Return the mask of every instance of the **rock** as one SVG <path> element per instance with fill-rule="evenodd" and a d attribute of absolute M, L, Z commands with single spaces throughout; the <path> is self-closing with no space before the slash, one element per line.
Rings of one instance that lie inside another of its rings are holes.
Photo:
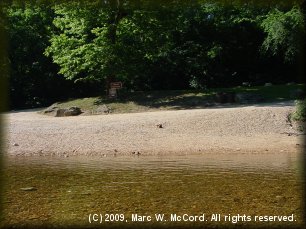
<path fill-rule="evenodd" d="M 272 86 L 272 83 L 265 83 L 264 85 L 265 87 Z"/>
<path fill-rule="evenodd" d="M 43 111 L 44 114 L 52 115 L 56 117 L 74 116 L 78 115 L 82 113 L 83 113 L 79 107 L 75 107 L 75 106 L 68 108 L 60 108 L 56 106 L 52 106 Z"/>
<path fill-rule="evenodd" d="M 244 104 L 255 103 L 262 102 L 264 101 L 264 97 L 262 95 L 253 93 L 237 93 L 235 96 L 235 101 L 239 103 Z"/>
<path fill-rule="evenodd" d="M 38 190 L 34 187 L 26 187 L 24 188 L 20 188 L 20 190 L 25 191 L 34 191 Z"/>
<path fill-rule="evenodd" d="M 56 112 L 55 117 L 64 117 L 65 115 L 65 111 L 68 109 L 57 109 Z"/>
<path fill-rule="evenodd" d="M 82 113 L 81 109 L 78 107 L 71 107 L 63 113 L 65 114 L 63 115 L 68 116 L 76 116 Z"/>
<path fill-rule="evenodd" d="M 71 107 L 67 109 L 58 109 L 57 108 L 55 117 L 59 117 L 72 116 L 76 116 L 82 113 L 81 109 L 78 107 Z"/>
<path fill-rule="evenodd" d="M 57 112 L 55 111 L 59 109 L 59 108 L 55 106 L 51 106 L 53 107 L 50 107 L 43 111 L 45 112 L 42 113 L 49 114 L 47 113 Z"/>
<path fill-rule="evenodd" d="M 102 105 L 101 105 L 94 110 L 93 109 L 92 114 L 101 114 L 105 113 L 106 114 L 111 113 L 111 109 L 106 105 L 104 104 Z"/>
<path fill-rule="evenodd" d="M 283 201 L 287 199 L 283 196 L 279 195 L 278 195 L 274 197 L 276 198 L 275 199 L 278 201 Z"/>
<path fill-rule="evenodd" d="M 14 142 L 13 146 L 19 146 L 19 144 L 15 143 Z"/>
<path fill-rule="evenodd" d="M 164 125 L 160 124 L 155 125 L 159 128 L 163 128 L 163 126 Z"/>

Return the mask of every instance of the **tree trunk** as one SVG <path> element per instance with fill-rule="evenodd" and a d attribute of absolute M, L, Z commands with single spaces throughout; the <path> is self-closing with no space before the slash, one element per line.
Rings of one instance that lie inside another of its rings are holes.
<path fill-rule="evenodd" d="M 126 15 L 123 10 L 123 0 L 110 0 L 110 2 L 109 3 L 112 10 L 110 17 L 110 23 L 109 28 L 108 35 L 111 45 L 115 46 L 116 42 L 116 34 L 118 25 L 121 19 Z M 111 74 L 106 77 L 106 84 L 107 90 L 106 89 L 107 96 L 109 93 L 110 83 L 114 80 L 116 80 L 116 73 L 113 71 Z"/>

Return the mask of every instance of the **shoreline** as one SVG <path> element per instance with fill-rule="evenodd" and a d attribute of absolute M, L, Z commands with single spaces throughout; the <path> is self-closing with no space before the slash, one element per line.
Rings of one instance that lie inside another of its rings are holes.
<path fill-rule="evenodd" d="M 306 146 L 301 143 L 296 143 L 296 145 L 289 148 L 283 149 L 282 147 L 262 149 L 249 149 L 241 148 L 237 149 L 223 148 L 210 149 L 190 150 L 178 150 L 168 151 L 164 150 L 158 151 L 147 151 L 143 150 L 139 151 L 128 151 L 130 152 L 109 151 L 89 152 L 83 151 L 78 152 L 60 151 L 62 152 L 48 151 L 49 152 L 43 151 L 36 152 L 30 151 L 22 151 L 19 153 L 6 153 L 4 157 L 57 157 L 61 158 L 78 157 L 93 157 L 102 158 L 106 157 L 110 158 L 117 157 L 154 157 L 159 156 L 163 157 L 182 156 L 194 156 L 217 155 L 272 155 L 282 153 L 280 154 L 296 155 L 301 154 L 304 146 Z"/>
<path fill-rule="evenodd" d="M 166 111 L 85 116 L 61 117 L 52 117 L 43 115 L 33 111 L 23 111 L 4 114 L 5 125 L 4 130 L 4 149 L 7 155 L 13 156 L 30 155 L 50 155 L 67 157 L 80 155 L 91 156 L 117 156 L 121 155 L 130 156 L 139 155 L 143 156 L 152 155 L 188 155 L 218 153 L 216 154 L 288 152 L 298 153 L 301 149 L 303 144 L 302 139 L 296 130 L 286 122 L 287 115 L 295 109 L 292 101 L 281 105 L 267 104 L 263 106 L 255 105 L 236 107 Z M 157 127 L 162 123 L 162 128 Z M 287 133 L 293 133 L 289 137 Z"/>

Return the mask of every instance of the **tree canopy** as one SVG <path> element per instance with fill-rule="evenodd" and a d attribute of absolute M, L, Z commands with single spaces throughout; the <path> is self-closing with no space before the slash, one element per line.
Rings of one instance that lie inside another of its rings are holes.
<path fill-rule="evenodd" d="M 110 80 L 122 80 L 127 89 L 136 90 L 149 90 L 224 87 L 238 85 L 245 81 L 261 84 L 268 81 L 278 83 L 294 81 L 298 79 L 297 65 L 304 50 L 305 27 L 304 22 L 305 12 L 301 1 L 207 1 L 202 0 L 186 1 L 175 0 L 163 1 L 137 0 L 106 0 L 100 1 L 49 2 L 20 4 L 21 3 L 5 4 L 3 9 L 9 23 L 6 27 L 10 42 L 9 57 L 11 64 L 11 96 L 23 97 L 25 103 L 36 98 L 57 98 L 61 95 L 67 96 L 80 95 L 80 91 L 101 93 Z M 53 91 L 54 87 L 59 87 L 58 94 Z"/>

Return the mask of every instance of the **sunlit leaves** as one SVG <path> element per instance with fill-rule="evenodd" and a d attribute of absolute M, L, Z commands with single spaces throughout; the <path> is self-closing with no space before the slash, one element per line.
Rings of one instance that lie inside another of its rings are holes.
<path fill-rule="evenodd" d="M 277 9 L 273 9 L 262 22 L 263 29 L 267 36 L 263 43 L 262 48 L 264 52 L 268 52 L 274 55 L 278 55 L 279 53 L 283 53 L 285 61 L 291 62 L 295 59 L 302 50 L 303 40 L 305 35 L 304 20 L 303 15 L 301 11 L 298 7 L 293 7 L 292 9 L 286 12 L 281 11 Z"/>
<path fill-rule="evenodd" d="M 278 57 L 283 56 L 288 63 L 295 58 L 299 52 L 304 23 L 302 15 L 298 7 L 286 7 L 287 11 L 281 10 L 276 6 L 268 5 L 264 9 L 251 4 L 223 4 L 213 1 L 193 1 L 188 4 L 179 5 L 179 1 L 173 0 L 155 5 L 146 0 L 139 0 L 137 4 L 130 1 L 119 1 L 105 1 L 99 6 L 95 3 L 82 4 L 75 2 L 56 5 L 55 12 L 54 25 L 56 29 L 51 39 L 51 45 L 47 48 L 46 52 L 60 68 L 60 73 L 67 78 L 75 81 L 93 79 L 103 83 L 107 77 L 114 76 L 119 80 L 123 80 L 126 86 L 135 89 L 185 88 L 191 85 L 218 86 L 234 84 L 247 79 L 252 75 L 258 75 L 256 71 L 266 71 L 266 69 L 258 69 L 256 65 L 272 57 L 266 56 L 260 56 L 260 50 Z M 234 72 L 237 76 L 234 82 L 231 76 Z M 277 5 L 285 7 L 284 3 Z"/>

